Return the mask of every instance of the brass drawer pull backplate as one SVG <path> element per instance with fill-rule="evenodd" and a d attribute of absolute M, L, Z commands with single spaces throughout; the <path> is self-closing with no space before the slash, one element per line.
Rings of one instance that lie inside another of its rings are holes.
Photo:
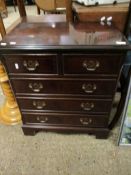
<path fill-rule="evenodd" d="M 85 60 L 83 63 L 83 67 L 86 68 L 87 71 L 95 71 L 100 65 L 100 63 L 96 60 Z"/>
<path fill-rule="evenodd" d="M 29 61 L 24 60 L 23 64 L 25 68 L 29 71 L 35 71 L 36 69 L 39 65 L 38 61 L 36 60 L 27 60 Z"/>
<path fill-rule="evenodd" d="M 36 101 L 33 101 L 33 106 L 37 108 L 35 109 L 37 109 L 41 110 L 45 108 L 46 104 L 44 101 L 38 101 L 40 100 Z"/>
<path fill-rule="evenodd" d="M 43 90 L 43 84 L 41 83 L 29 83 L 29 88 L 34 92 L 40 92 L 41 90 L 42 88 Z"/>
<path fill-rule="evenodd" d="M 93 109 L 94 107 L 94 103 L 88 103 L 90 102 L 83 103 L 85 102 L 82 103 L 81 104 L 81 108 L 86 111 L 89 111 Z"/>
<path fill-rule="evenodd" d="M 48 117 L 42 117 L 38 116 L 37 119 L 38 122 L 42 123 L 46 123 L 48 121 Z"/>
<path fill-rule="evenodd" d="M 85 93 L 89 93 L 89 94 L 94 92 L 96 89 L 96 84 L 92 83 L 94 84 L 89 83 L 85 83 L 82 85 L 82 89 L 83 89 Z"/>
<path fill-rule="evenodd" d="M 84 125 L 88 125 L 92 123 L 92 119 L 91 118 L 87 119 L 89 118 L 80 118 L 80 122 Z"/>

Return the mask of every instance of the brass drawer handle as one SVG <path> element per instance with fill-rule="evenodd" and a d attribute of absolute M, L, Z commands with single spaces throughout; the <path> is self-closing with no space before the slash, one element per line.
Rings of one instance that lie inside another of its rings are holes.
<path fill-rule="evenodd" d="M 95 71 L 100 65 L 100 63 L 96 60 L 85 60 L 83 63 L 83 67 L 86 68 L 87 71 Z"/>
<path fill-rule="evenodd" d="M 38 121 L 41 123 L 46 123 L 48 121 L 48 117 L 42 117 L 42 118 L 38 116 L 37 118 L 37 122 Z"/>
<path fill-rule="evenodd" d="M 47 104 L 43 101 L 38 101 L 40 100 L 36 101 L 33 101 L 33 106 L 37 108 L 35 109 L 40 109 L 38 110 L 44 109 L 44 108 L 46 105 Z"/>
<path fill-rule="evenodd" d="M 27 60 L 29 61 L 24 60 L 23 64 L 25 68 L 29 71 L 35 71 L 36 69 L 39 65 L 38 61 L 36 60 Z"/>
<path fill-rule="evenodd" d="M 92 119 L 90 118 L 80 118 L 80 122 L 84 125 L 88 125 L 92 123 Z"/>
<path fill-rule="evenodd" d="M 43 86 L 42 83 L 29 83 L 29 88 L 34 92 L 40 92 L 41 90 L 42 88 L 43 90 Z"/>
<path fill-rule="evenodd" d="M 93 93 L 96 89 L 96 84 L 94 84 L 88 83 L 90 84 L 85 83 L 82 85 L 82 90 L 83 88 L 84 92 L 89 93 Z"/>
<path fill-rule="evenodd" d="M 94 107 L 94 103 L 91 103 L 87 102 L 85 103 L 81 103 L 81 108 L 86 111 L 89 111 L 93 109 Z"/>

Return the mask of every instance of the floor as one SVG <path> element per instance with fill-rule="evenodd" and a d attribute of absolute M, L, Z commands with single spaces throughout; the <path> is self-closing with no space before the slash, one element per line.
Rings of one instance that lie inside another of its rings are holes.
<path fill-rule="evenodd" d="M 19 14 L 18 9 L 17 9 L 16 13 L 13 7 L 8 7 L 8 18 L 4 18 L 4 23 L 6 28 L 10 27 L 12 23 L 16 21 L 16 20 L 20 18 Z M 26 6 L 26 9 L 27 15 L 37 15 L 37 10 L 36 6 Z M 43 13 L 41 10 L 41 15 L 43 15 Z"/>
<path fill-rule="evenodd" d="M 14 126 L 5 126 L 0 123 L 0 175 L 63 175 L 118 175 L 131 175 L 131 147 L 118 147 L 117 143 L 119 128 L 118 126 L 113 130 L 109 139 L 105 140 L 101 140 L 95 139 L 95 137 L 84 134 L 74 134 L 76 135 L 68 134 L 60 134 L 47 132 L 39 133 L 35 137 L 28 136 L 24 136 L 20 125 Z M 15 13 L 13 8 L 9 8 L 9 18 L 5 18 L 4 21 L 6 28 L 10 26 L 10 24 L 18 18 L 18 13 L 19 12 Z M 28 14 L 35 13 L 35 7 L 27 7 Z M 2 103 L 3 98 L 2 91 L 0 91 L 0 102 Z"/>

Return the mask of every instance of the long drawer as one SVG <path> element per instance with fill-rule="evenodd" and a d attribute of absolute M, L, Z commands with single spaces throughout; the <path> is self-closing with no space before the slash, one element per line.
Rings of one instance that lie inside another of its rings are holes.
<path fill-rule="evenodd" d="M 68 95 L 72 94 L 77 95 L 95 95 L 112 96 L 114 93 L 116 85 L 116 79 L 73 79 L 42 79 L 38 78 L 30 79 L 21 79 L 11 78 L 11 81 L 16 94 L 17 95 L 23 94 L 27 94 L 31 95 L 32 94 L 39 95 L 43 94 L 48 95 L 54 94 L 52 95 L 60 95 L 60 94 L 64 95 Z"/>
<path fill-rule="evenodd" d="M 84 99 L 76 98 L 72 99 L 66 98 L 36 98 L 32 97 L 32 98 L 21 97 L 17 97 L 17 100 L 22 111 L 28 111 L 33 110 L 47 112 L 51 112 L 55 111 L 62 112 L 66 112 L 79 113 L 77 112 L 84 113 L 108 113 L 110 110 L 112 102 L 112 100 L 108 99 Z"/>
<path fill-rule="evenodd" d="M 52 125 L 75 126 L 92 127 L 107 127 L 108 123 L 108 117 L 107 117 L 103 115 L 80 115 L 76 114 L 74 115 L 68 114 L 70 115 L 64 114 L 49 114 L 33 113 L 34 114 L 28 113 L 23 113 L 23 117 L 22 119 L 24 124 L 41 125 Z"/>
<path fill-rule="evenodd" d="M 26 74 L 28 73 L 33 74 L 52 74 L 58 74 L 57 58 L 57 54 L 47 54 L 43 55 L 5 55 L 5 60 L 9 73 L 14 73 L 21 74 L 19 73 Z"/>
<path fill-rule="evenodd" d="M 105 75 L 110 74 L 118 74 L 119 71 L 122 63 L 123 57 L 122 55 L 118 54 L 107 54 L 109 55 L 103 54 L 96 54 L 98 55 L 92 54 L 64 54 L 63 57 L 63 64 L 64 74 L 81 74 L 85 75 L 94 74 L 101 74 Z"/>

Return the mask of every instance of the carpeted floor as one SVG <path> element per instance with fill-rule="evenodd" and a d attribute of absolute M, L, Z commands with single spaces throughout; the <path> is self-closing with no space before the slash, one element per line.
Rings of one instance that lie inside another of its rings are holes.
<path fill-rule="evenodd" d="M 24 136 L 20 125 L 14 126 L 5 126 L 1 124 L 0 127 L 0 175 L 118 175 L 131 175 L 131 147 L 118 147 L 117 144 L 118 134 L 119 130 L 118 127 L 114 129 L 111 136 L 106 140 L 98 140 L 94 138 L 96 137 L 80 134 L 74 134 L 76 135 L 68 134 L 60 134 L 47 132 L 39 133 L 35 137 L 28 136 Z M 14 20 L 18 17 L 18 13 L 19 12 L 15 13 L 13 8 L 9 8 L 9 18 L 5 19 L 4 20 L 7 28 L 11 23 L 9 24 L 10 20 Z M 34 12 L 35 7 L 28 7 L 30 12 Z M 3 97 L 0 91 L 0 103 L 2 103 Z"/>
<path fill-rule="evenodd" d="M 12 126 L 14 127 L 0 125 L 0 175 L 62 175 L 108 175 L 106 174 L 113 175 L 131 175 L 131 147 L 120 147 L 116 146 L 118 134 L 118 130 L 117 128 L 113 131 L 113 135 L 109 139 L 105 140 L 99 140 L 92 136 L 78 134 L 74 135 L 51 133 L 47 132 L 39 133 L 34 137 L 30 136 L 24 136 L 20 126 Z"/>

